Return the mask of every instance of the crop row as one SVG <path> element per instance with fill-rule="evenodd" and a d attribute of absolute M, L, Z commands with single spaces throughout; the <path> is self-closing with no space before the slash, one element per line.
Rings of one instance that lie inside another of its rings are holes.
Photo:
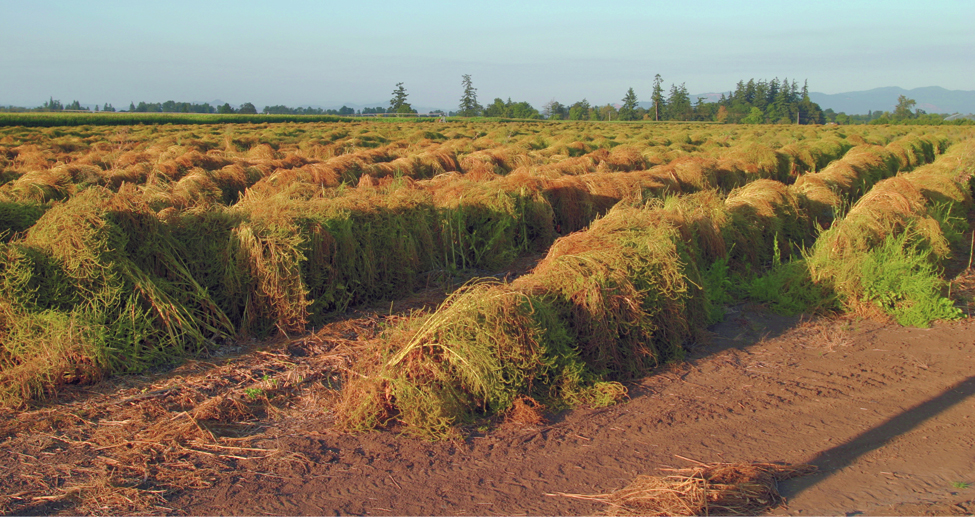
<path fill-rule="evenodd" d="M 701 327 L 721 317 L 716 305 L 726 298 L 729 285 L 728 270 L 748 265 L 729 251 L 738 248 L 776 249 L 782 236 L 785 244 L 798 244 L 814 236 L 811 222 L 818 216 L 804 209 L 800 189 L 766 178 L 751 183 L 726 197 L 712 190 L 652 202 L 642 207 L 618 205 L 586 230 L 559 239 L 533 272 L 509 284 L 486 282 L 472 284 L 452 295 L 435 313 L 402 324 L 359 364 L 359 374 L 349 379 L 339 411 L 342 423 L 355 430 L 398 424 L 417 434 L 433 437 L 451 436 L 457 424 L 507 411 L 517 403 L 551 406 L 610 403 L 624 392 L 614 381 L 646 374 L 653 366 L 681 355 L 683 344 Z M 958 317 L 958 311 L 942 295 L 936 267 L 948 254 L 947 240 L 968 226 L 965 221 L 949 214 L 967 214 L 973 203 L 966 181 L 975 170 L 975 139 L 957 144 L 940 160 L 913 172 L 878 180 L 876 172 L 864 167 L 845 184 L 868 191 L 832 228 L 820 234 L 808 254 L 783 264 L 777 256 L 768 276 L 757 278 L 752 284 L 802 299 L 808 306 L 874 304 L 905 323 L 926 325 L 933 319 Z M 862 163 L 859 153 L 841 167 Z"/>
<path fill-rule="evenodd" d="M 580 229 L 621 201 L 641 204 L 650 199 L 719 188 L 717 195 L 758 180 L 781 185 L 773 189 L 742 188 L 729 195 L 729 205 L 746 198 L 764 199 L 728 209 L 740 238 L 755 242 L 731 247 L 736 263 L 761 267 L 771 261 L 775 238 L 788 253 L 793 243 L 809 241 L 813 226 L 807 218 L 769 218 L 770 214 L 816 206 L 817 220 L 824 224 L 874 181 L 933 159 L 949 140 L 908 134 L 881 146 L 862 144 L 852 149 L 829 132 L 824 139 L 789 144 L 778 150 L 753 142 L 720 150 L 720 155 L 676 155 L 649 169 L 645 153 L 629 144 L 603 148 L 582 148 L 585 154 L 540 165 L 527 163 L 536 155 L 522 154 L 521 162 L 495 150 L 473 150 L 456 158 L 468 172 L 418 180 L 395 174 L 382 181 L 365 172 L 357 184 L 326 187 L 314 177 L 284 175 L 311 165 L 338 167 L 332 162 L 364 164 L 363 153 L 340 155 L 323 162 L 289 169 L 274 164 L 298 159 L 259 143 L 241 153 L 263 167 L 259 178 L 241 188 L 242 195 L 232 204 L 212 202 L 178 204 L 158 201 L 165 191 L 152 182 L 108 185 L 67 182 L 64 196 L 28 202 L 17 194 L 31 173 L 71 168 L 72 164 L 30 171 L 1 187 L 10 197 L 0 203 L 0 220 L 16 232 L 2 248 L 0 307 L 1 369 L 15 391 L 3 395 L 12 404 L 42 396 L 61 383 L 91 379 L 111 371 L 138 371 L 204 350 L 241 334 L 298 333 L 355 304 L 400 297 L 457 269 L 496 270 L 524 250 L 544 251 L 558 235 Z M 791 187 L 773 179 L 792 181 L 795 164 L 789 151 L 816 163 L 821 172 L 805 174 Z M 191 169 L 171 185 L 174 193 L 183 184 L 191 199 L 206 188 L 194 188 L 188 179 L 200 176 Z M 485 154 L 491 154 L 494 173 L 471 174 Z M 432 152 L 427 144 L 415 148 L 420 154 Z M 193 150 L 194 160 L 212 155 Z M 71 151 L 91 155 L 90 148 Z"/>

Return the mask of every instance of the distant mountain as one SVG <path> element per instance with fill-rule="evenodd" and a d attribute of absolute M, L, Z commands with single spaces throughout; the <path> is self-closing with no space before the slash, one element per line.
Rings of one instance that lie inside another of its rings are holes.
<path fill-rule="evenodd" d="M 810 92 L 810 99 L 820 105 L 824 110 L 831 108 L 837 113 L 842 112 L 849 114 L 865 114 L 871 111 L 893 111 L 899 95 L 903 95 L 916 101 L 916 108 L 931 113 L 945 114 L 960 113 L 964 114 L 975 113 L 975 91 L 950 90 L 940 87 L 932 86 L 908 90 L 897 87 L 884 87 L 864 91 L 829 94 Z"/>

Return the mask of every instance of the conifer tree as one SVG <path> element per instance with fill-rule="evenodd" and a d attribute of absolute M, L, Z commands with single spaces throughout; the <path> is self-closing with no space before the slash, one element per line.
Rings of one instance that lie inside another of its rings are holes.
<path fill-rule="evenodd" d="M 632 87 L 628 89 L 626 94 L 622 100 L 623 104 L 619 111 L 619 120 L 626 121 L 636 120 L 636 109 L 638 105 L 637 97 Z"/>
<path fill-rule="evenodd" d="M 482 111 L 482 107 L 477 103 L 476 90 L 473 86 L 470 74 L 464 74 L 462 77 L 462 85 L 464 88 L 464 92 L 459 105 L 459 115 L 465 117 L 471 117 L 476 116 Z"/>
<path fill-rule="evenodd" d="M 665 103 L 663 95 L 662 78 L 660 74 L 656 74 L 654 80 L 652 97 L 651 99 L 653 104 L 654 116 L 654 121 L 659 121 L 664 113 L 664 105 Z"/>
<path fill-rule="evenodd" d="M 408 102 L 406 102 L 408 95 L 402 82 L 398 82 L 392 94 L 393 96 L 390 101 L 390 106 L 387 112 L 390 113 L 413 113 L 414 111 Z"/>

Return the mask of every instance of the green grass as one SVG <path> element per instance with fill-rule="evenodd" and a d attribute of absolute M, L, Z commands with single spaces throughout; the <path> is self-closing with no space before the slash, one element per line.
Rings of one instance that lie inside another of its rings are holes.
<path fill-rule="evenodd" d="M 747 282 L 747 295 L 750 299 L 765 304 L 774 312 L 792 316 L 804 313 L 818 313 L 839 309 L 838 296 L 827 285 L 813 281 L 805 260 L 799 259 L 775 265 L 767 272 Z"/>
<path fill-rule="evenodd" d="M 920 241 L 915 233 L 909 231 L 897 236 L 888 237 L 883 244 L 866 255 L 860 265 L 860 269 L 865 299 L 876 304 L 893 317 L 903 326 L 928 327 L 932 321 L 942 319 L 959 319 L 963 314 L 962 310 L 954 306 L 951 300 L 941 294 L 947 283 L 941 277 L 941 271 L 931 260 L 932 251 Z"/>

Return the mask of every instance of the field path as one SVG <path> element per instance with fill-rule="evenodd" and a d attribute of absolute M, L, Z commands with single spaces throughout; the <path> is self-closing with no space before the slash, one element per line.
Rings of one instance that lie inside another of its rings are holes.
<path fill-rule="evenodd" d="M 789 502 L 772 513 L 794 515 L 853 514 L 971 514 L 975 504 L 975 467 L 975 323 L 971 319 L 921 330 L 842 320 L 797 321 L 741 306 L 694 348 L 688 363 L 667 368 L 630 387 L 631 401 L 615 407 L 572 411 L 555 416 L 542 427 L 509 427 L 456 442 L 430 443 L 384 431 L 352 435 L 301 425 L 298 430 L 283 422 L 270 428 L 257 446 L 287 450 L 309 459 L 289 471 L 262 472 L 244 469 L 217 480 L 213 488 L 185 491 L 169 505 L 189 514 L 536 515 L 581 515 L 601 512 L 603 504 L 556 494 L 605 494 L 624 487 L 638 474 L 656 474 L 658 468 L 690 466 L 681 456 L 704 462 L 814 462 L 820 472 L 785 482 L 779 487 Z"/>

